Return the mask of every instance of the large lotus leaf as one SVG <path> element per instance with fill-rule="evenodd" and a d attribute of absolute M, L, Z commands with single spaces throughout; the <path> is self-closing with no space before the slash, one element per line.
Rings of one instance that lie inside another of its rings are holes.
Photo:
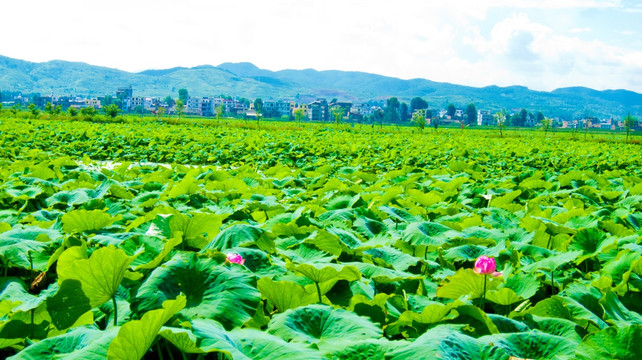
<path fill-rule="evenodd" d="M 141 360 L 154 341 L 161 328 L 166 322 L 186 305 L 186 300 L 184 296 L 180 296 L 173 300 L 167 300 L 163 302 L 162 309 L 153 310 L 145 313 L 140 320 L 133 320 L 126 323 L 119 329 L 118 334 L 110 344 L 107 355 L 109 359 Z"/>
<path fill-rule="evenodd" d="M 608 291 L 600 301 L 599 301 L 609 319 L 608 321 L 613 323 L 622 328 L 635 324 L 642 325 L 642 315 L 628 309 L 624 306 L 615 294 L 610 291 Z"/>
<path fill-rule="evenodd" d="M 614 237 L 609 237 L 602 231 L 596 228 L 586 228 L 578 231 L 571 239 L 568 248 L 569 251 L 573 250 L 582 251 L 584 255 L 576 261 L 579 263 L 586 259 L 608 250 L 617 246 L 617 241 Z"/>
<path fill-rule="evenodd" d="M 303 264 L 295 265 L 289 262 L 288 269 L 304 276 L 317 283 L 320 283 L 332 280 L 342 280 L 353 281 L 361 279 L 361 274 L 357 268 L 353 266 L 349 266 L 334 264 Z"/>
<path fill-rule="evenodd" d="M 277 309 L 280 312 L 314 303 L 317 299 L 317 294 L 313 293 L 308 293 L 304 287 L 295 283 L 288 281 L 274 281 L 268 278 L 260 278 L 257 283 L 257 289 L 261 292 L 262 296 L 269 300 Z"/>
<path fill-rule="evenodd" d="M 126 274 L 129 265 L 133 262 L 134 258 L 129 256 L 121 249 L 116 248 L 112 246 L 104 247 L 94 251 L 88 259 L 86 257 L 86 251 L 81 247 L 76 246 L 65 250 L 58 260 L 57 268 L 59 284 L 61 284 L 66 280 L 76 280 L 80 282 L 82 287 L 82 292 L 89 298 L 91 308 L 100 305 L 114 297 L 119 286 Z M 74 298 L 68 298 L 68 301 L 75 301 Z"/>
<path fill-rule="evenodd" d="M 73 279 L 67 279 L 62 281 L 58 290 L 55 295 L 47 299 L 47 310 L 51 316 L 52 322 L 58 330 L 66 329 L 74 325 L 81 316 L 92 309 L 89 298 L 85 294 L 82 288 L 82 284 L 79 280 Z"/>
<path fill-rule="evenodd" d="M 18 311 L 25 312 L 39 307 L 45 300 L 49 296 L 56 292 L 57 288 L 57 285 L 53 284 L 36 296 L 28 292 L 26 285 L 21 279 L 10 277 L 0 279 L 0 301 L 9 300 L 12 304 L 10 307 L 6 309 L 6 312 L 13 311 L 13 312 Z"/>
<path fill-rule="evenodd" d="M 15 198 L 27 200 L 28 199 L 33 199 L 44 192 L 42 188 L 38 186 L 19 186 L 17 187 L 9 188 L 4 191 L 8 194 Z"/>
<path fill-rule="evenodd" d="M 7 358 L 13 360 L 29 360 L 54 359 L 101 360 L 107 358 L 107 350 L 109 345 L 116 336 L 118 328 L 113 328 L 105 331 L 84 327 L 77 327 L 67 333 L 42 340 L 26 348 L 15 355 Z"/>
<path fill-rule="evenodd" d="M 566 252 L 545 258 L 545 259 L 532 263 L 523 267 L 522 270 L 523 272 L 528 273 L 533 272 L 538 269 L 555 270 L 559 266 L 575 260 L 582 254 L 582 251 L 569 251 L 571 252 Z"/>
<path fill-rule="evenodd" d="M 166 236 L 176 237 L 177 233 L 181 232 L 189 245 L 197 248 L 201 248 L 209 243 L 214 236 L 219 233 L 223 220 L 230 215 L 225 214 L 221 215 L 201 213 L 197 213 L 190 217 L 186 215 L 178 214 L 172 215 L 166 218 L 158 216 L 157 220 L 163 219 L 167 224 L 169 232 Z"/>
<path fill-rule="evenodd" d="M 642 358 L 642 345 L 642 325 L 634 325 L 624 328 L 610 327 L 600 331 L 587 335 L 576 349 L 576 358 L 581 360 L 588 359 L 607 359 L 630 360 L 637 360 Z"/>
<path fill-rule="evenodd" d="M 463 296 L 467 296 L 471 299 L 477 298 L 482 296 L 484 291 L 484 283 L 486 280 L 486 290 L 488 291 L 497 289 L 502 282 L 502 278 L 497 278 L 490 276 L 477 274 L 471 269 L 460 268 L 453 276 L 446 279 L 437 290 L 436 296 L 453 299 L 457 299 Z"/>
<path fill-rule="evenodd" d="M 548 334 L 562 337 L 576 344 L 579 344 L 582 338 L 581 333 L 584 334 L 584 329 L 574 322 L 566 319 L 556 318 L 545 318 L 534 315 L 530 319 L 532 321 L 525 321 L 533 328 Z"/>
<path fill-rule="evenodd" d="M 578 344 L 563 337 L 553 335 L 534 330 L 527 332 L 489 335 L 478 339 L 481 342 L 497 348 L 493 353 L 503 353 L 515 358 L 526 359 L 536 359 L 549 360 L 567 358 L 571 358 Z"/>
<path fill-rule="evenodd" d="M 214 239 L 208 244 L 202 248 L 201 252 L 204 252 L 208 250 L 216 250 L 220 251 L 242 246 L 255 245 L 264 251 L 268 251 L 274 248 L 274 242 L 266 232 L 266 231 L 256 226 L 241 224 L 235 224 L 219 232 Z"/>
<path fill-rule="evenodd" d="M 336 227 L 328 227 L 326 230 L 331 234 L 337 236 L 338 238 L 344 246 L 350 249 L 354 249 L 358 247 L 362 244 L 361 240 L 355 232 L 351 230 L 347 230 Z"/>
<path fill-rule="evenodd" d="M 361 234 L 367 238 L 372 238 L 377 235 L 388 231 L 388 227 L 382 222 L 363 216 L 359 215 L 353 223 L 353 227 Z"/>
<path fill-rule="evenodd" d="M 326 359 L 341 360 L 386 360 L 386 355 L 394 350 L 407 346 L 410 343 L 404 340 L 394 341 L 390 341 L 384 338 L 385 339 L 377 339 L 361 340 L 355 342 L 348 340 L 330 344 L 323 348 L 327 354 L 325 357 Z"/>
<path fill-rule="evenodd" d="M 379 207 L 379 209 L 390 217 L 395 222 L 401 222 L 412 223 L 418 220 L 417 218 L 408 212 L 400 208 L 384 205 Z"/>
<path fill-rule="evenodd" d="M 86 210 L 74 210 L 67 213 L 62 217 L 63 231 L 69 234 L 79 232 L 100 230 L 111 225 L 116 219 L 111 217 L 109 214 L 102 210 Z"/>
<path fill-rule="evenodd" d="M 505 287 L 497 290 L 493 290 L 487 291 L 486 295 L 486 299 L 490 301 L 499 305 L 510 305 L 519 302 L 523 300 L 523 298 L 517 295 L 512 289 Z"/>
<path fill-rule="evenodd" d="M 49 265 L 49 257 L 59 248 L 61 235 L 59 231 L 51 229 L 44 229 L 37 227 L 26 227 L 22 228 L 15 228 L 0 234 L 0 256 L 4 257 L 3 262 L 10 262 L 12 266 L 18 267 L 24 269 L 43 271 L 47 269 Z"/>
<path fill-rule="evenodd" d="M 184 309 L 178 314 L 189 319 L 203 317 L 216 319 L 230 328 L 240 326 L 252 317 L 260 299 L 260 294 L 254 285 L 254 281 L 252 277 L 232 267 L 228 268 L 209 258 L 200 258 L 194 253 L 178 253 L 170 260 L 155 269 L 142 284 L 138 290 L 136 297 L 132 302 L 132 308 L 141 311 L 159 308 L 163 301 L 176 298 L 181 293 L 187 297 L 187 303 Z"/>
<path fill-rule="evenodd" d="M 225 331 L 222 325 L 213 320 L 207 319 L 196 319 L 191 322 L 191 326 L 193 333 L 196 337 L 201 349 L 206 352 L 220 351 L 229 355 L 235 360 L 252 360 L 256 359 L 269 360 L 291 359 L 312 360 L 322 360 L 321 354 L 307 345 L 293 342 L 287 342 L 281 338 L 266 332 L 253 329 L 235 329 L 229 332 Z"/>
<path fill-rule="evenodd" d="M 190 354 L 195 353 L 203 353 L 207 352 L 200 348 L 200 341 L 192 331 L 188 329 L 169 327 L 162 327 L 158 334 L 158 335 L 162 337 L 171 343 L 178 348 L 181 352 Z M 226 331 L 223 328 L 222 331 Z"/>
<path fill-rule="evenodd" d="M 421 260 L 418 258 L 402 252 L 393 247 L 385 246 L 383 247 L 378 247 L 367 250 L 363 253 L 371 256 L 376 259 L 381 259 L 386 263 L 392 266 L 397 270 L 403 271 L 407 270 L 411 266 L 415 265 Z"/>
<path fill-rule="evenodd" d="M 382 334 L 380 327 L 371 322 L 368 318 L 359 316 L 353 312 L 341 309 L 334 309 L 330 306 L 316 304 L 289 310 L 284 313 L 275 315 L 270 322 L 267 329 L 269 333 L 279 336 L 287 341 L 309 343 L 318 343 L 322 347 L 324 343 L 330 343 L 344 339 L 348 335 L 352 341 L 381 338 Z"/>
<path fill-rule="evenodd" d="M 515 199 L 519 197 L 522 193 L 522 191 L 520 190 L 515 190 L 508 193 L 500 196 L 494 197 L 491 199 L 490 204 L 491 207 L 501 207 L 507 205 L 512 204 Z"/>
<path fill-rule="evenodd" d="M 403 234 L 403 240 L 410 243 L 412 245 L 422 245 L 439 247 L 445 244 L 450 240 L 457 237 L 461 237 L 461 233 L 441 224 L 433 222 L 414 222 L 407 226 Z"/>
<path fill-rule="evenodd" d="M 559 296 L 556 295 L 538 302 L 535 306 L 525 311 L 527 313 L 543 317 L 561 318 L 573 321 L 582 326 L 586 326 L 590 323 L 596 324 L 600 329 L 609 326 L 601 318 L 589 310 L 581 304 L 572 298 Z"/>
<path fill-rule="evenodd" d="M 504 286 L 504 287 L 512 290 L 519 296 L 525 299 L 530 298 L 535 295 L 540 286 L 540 282 L 538 280 L 533 274 L 520 273 L 509 275 Z"/>
<path fill-rule="evenodd" d="M 90 200 L 95 198 L 95 191 L 88 189 L 73 189 L 75 190 L 61 191 L 56 193 L 50 197 L 46 199 L 47 206 L 51 207 L 52 205 L 61 203 L 70 206 L 79 205 L 89 201 Z"/>
<path fill-rule="evenodd" d="M 387 354 L 386 359 L 391 360 L 404 360 L 408 359 L 419 360 L 445 359 L 456 360 L 489 359 L 493 360 L 498 359 L 506 360 L 505 355 L 494 352 L 492 346 L 481 343 L 476 339 L 462 333 L 461 326 L 445 325 L 438 325 L 423 334 L 407 346 L 399 348 Z"/>
<path fill-rule="evenodd" d="M 182 242 L 181 236 L 178 236 L 167 240 L 164 244 L 162 249 L 154 258 L 147 262 L 136 265 L 136 262 L 134 262 L 135 270 L 151 269 L 155 268 L 163 262 L 166 257 L 170 254 L 172 250 Z M 139 260 L 142 256 L 136 259 Z M 145 253 L 141 254 L 145 256 Z"/>
<path fill-rule="evenodd" d="M 353 262 L 351 263 L 344 263 L 356 267 L 365 278 L 374 280 L 381 283 L 391 283 L 405 280 L 420 279 L 424 276 L 420 274 L 413 274 L 383 267 L 368 263 L 358 262 Z"/>

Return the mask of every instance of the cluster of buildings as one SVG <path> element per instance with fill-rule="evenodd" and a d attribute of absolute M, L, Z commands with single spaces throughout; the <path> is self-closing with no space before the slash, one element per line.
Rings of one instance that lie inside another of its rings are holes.
<path fill-rule="evenodd" d="M 379 115 L 379 122 L 386 108 L 384 100 L 362 103 L 340 102 L 333 98 L 329 103 L 324 97 L 308 102 L 301 102 L 285 100 L 264 101 L 258 114 L 254 102 L 244 98 L 221 97 L 188 97 L 181 108 L 184 114 L 209 117 L 219 115 L 247 118 L 255 118 L 259 115 L 263 117 L 295 119 L 295 115 L 311 121 L 333 121 L 338 111 L 344 121 L 361 122 L 365 120 L 373 121 Z M 67 111 L 70 107 L 80 109 L 88 106 L 98 109 L 110 104 L 117 104 L 122 111 L 128 113 L 157 113 L 161 107 L 166 114 L 174 114 L 178 112 L 175 101 L 169 96 L 163 99 L 154 97 L 133 96 L 133 90 L 131 86 L 118 88 L 114 96 L 109 95 L 101 97 L 88 98 L 50 95 L 26 97 L 18 93 L 8 100 L 6 96 L 0 98 L 4 107 L 32 104 L 42 109 L 49 103 L 55 107 L 59 105 L 62 111 Z M 448 115 L 448 111 L 441 109 L 427 109 L 426 121 L 428 125 L 436 121 L 442 125 L 459 125 L 462 120 L 468 125 L 489 126 L 497 126 L 497 121 L 490 110 L 478 110 L 476 119 L 467 122 L 465 110 L 457 109 L 453 116 Z M 567 120 L 554 118 L 551 125 L 555 127 L 568 128 L 589 128 L 612 129 L 623 128 L 624 124 L 620 121 L 612 119 L 589 119 Z M 541 125 L 531 113 L 522 126 L 533 127 Z M 410 119 L 413 115 L 408 113 L 406 119 Z M 507 114 L 508 118 L 514 114 Z"/>

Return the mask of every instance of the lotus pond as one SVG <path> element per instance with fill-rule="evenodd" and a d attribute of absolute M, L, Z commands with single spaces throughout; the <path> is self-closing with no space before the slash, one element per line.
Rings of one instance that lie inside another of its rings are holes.
<path fill-rule="evenodd" d="M 640 145 L 626 144 L 616 138 L 574 138 L 571 134 L 515 133 L 500 139 L 497 132 L 443 129 L 420 132 L 411 129 L 343 127 L 195 123 L 170 124 L 148 121 L 107 124 L 57 120 L 2 119 L 0 130 L 0 356 L 12 359 L 409 359 L 642 359 L 642 229 L 642 160 Z"/>

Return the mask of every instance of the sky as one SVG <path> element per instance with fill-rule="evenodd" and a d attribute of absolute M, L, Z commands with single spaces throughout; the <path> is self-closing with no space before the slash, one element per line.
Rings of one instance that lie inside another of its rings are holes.
<path fill-rule="evenodd" d="M 637 0 L 406 0 L 236 0 L 232 1 L 166 0 L 93 1 L 69 0 L 23 0 L 2 2 L 0 55 L 36 62 L 55 60 L 77 61 L 134 72 L 180 66 L 218 65 L 224 62 L 249 62 L 268 70 L 301 69 L 361 71 L 406 79 L 417 78 L 479 87 L 521 85 L 536 90 L 549 91 L 560 87 L 585 86 L 600 90 L 625 89 L 642 92 L 642 3 Z"/>

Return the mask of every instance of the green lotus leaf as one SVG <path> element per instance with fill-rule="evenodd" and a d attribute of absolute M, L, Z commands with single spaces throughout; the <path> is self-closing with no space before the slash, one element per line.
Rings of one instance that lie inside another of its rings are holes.
<path fill-rule="evenodd" d="M 103 210 L 74 210 L 63 215 L 62 220 L 63 228 L 64 232 L 70 234 L 79 232 L 100 230 L 111 225 L 116 219 L 111 216 Z"/>
<path fill-rule="evenodd" d="M 554 270 L 561 265 L 576 260 L 582 253 L 582 251 L 570 251 L 551 256 L 539 261 L 537 261 L 521 268 L 522 272 L 528 273 L 532 272 L 538 269 Z"/>
<path fill-rule="evenodd" d="M 461 236 L 461 233 L 441 224 L 433 222 L 413 222 L 407 226 L 403 234 L 403 240 L 410 243 L 412 245 L 422 245 L 439 247 L 445 244 L 451 239 Z"/>
<path fill-rule="evenodd" d="M 540 283 L 535 276 L 531 274 L 521 273 L 517 273 L 509 276 L 506 280 L 504 287 L 512 290 L 519 296 L 525 299 L 530 298 L 535 295 L 540 286 Z"/>
<path fill-rule="evenodd" d="M 617 242 L 615 238 L 609 237 L 603 232 L 596 228 L 586 228 L 580 230 L 574 235 L 571 238 L 568 248 L 568 250 L 583 251 L 581 252 L 585 255 L 576 260 L 578 264 L 583 261 L 600 253 L 605 252 L 617 246 Z"/>
<path fill-rule="evenodd" d="M 3 262 L 9 262 L 13 266 L 29 270 L 45 271 L 49 266 L 49 257 L 60 247 L 61 232 L 51 229 L 44 229 L 37 227 L 23 227 L 17 226 L 10 230 L 0 234 L 0 256 L 3 258 Z"/>
<path fill-rule="evenodd" d="M 393 360 L 399 360 L 414 359 L 418 360 L 439 359 L 465 360 L 472 359 L 507 359 L 503 354 L 494 354 L 492 346 L 481 343 L 476 339 L 466 335 L 461 332 L 462 326 L 452 325 L 438 325 L 423 334 L 407 346 L 399 348 L 386 354 L 386 359 Z"/>
<path fill-rule="evenodd" d="M 64 334 L 42 340 L 26 348 L 15 355 L 8 358 L 12 360 L 25 360 L 56 359 L 99 360 L 107 358 L 107 350 L 109 345 L 116 336 L 118 329 L 114 328 L 103 331 L 95 329 L 83 327 L 78 327 Z"/>
<path fill-rule="evenodd" d="M 581 334 L 585 331 L 576 323 L 567 319 L 555 318 L 546 318 L 533 315 L 530 319 L 532 321 L 525 321 L 535 329 L 548 334 L 562 337 L 576 344 L 579 344 L 582 338 Z"/>
<path fill-rule="evenodd" d="M 96 249 L 87 260 L 85 249 L 81 247 L 73 247 L 64 251 L 58 260 L 57 266 L 58 280 L 61 285 L 66 280 L 76 280 L 81 283 L 82 291 L 89 299 L 92 308 L 102 304 L 115 296 L 119 285 L 125 276 L 129 266 L 135 258 L 129 256 L 121 249 L 111 246 Z M 67 301 L 74 301 L 74 298 L 67 298 Z"/>
<path fill-rule="evenodd" d="M 420 260 L 420 259 L 407 254 L 400 251 L 395 248 L 388 246 L 378 247 L 367 250 L 363 252 L 363 253 L 371 256 L 376 259 L 381 259 L 386 263 L 390 265 L 397 270 L 403 271 L 407 270 L 411 266 L 416 265 Z"/>
<path fill-rule="evenodd" d="M 397 349 L 407 346 L 409 342 L 403 340 L 397 341 L 390 341 L 384 338 L 372 340 L 372 339 L 356 341 L 345 340 L 330 344 L 324 347 L 326 354 L 325 358 L 336 360 L 385 360 L 387 354 Z"/>
<path fill-rule="evenodd" d="M 27 286 L 23 281 L 17 278 L 8 277 L 6 278 L 0 278 L 0 301 L 5 301 L 7 300 L 11 302 L 11 306 L 6 309 L 7 313 L 10 311 L 14 312 L 18 311 L 23 312 L 38 308 L 46 299 L 49 296 L 56 292 L 57 288 L 55 284 L 50 285 L 48 288 L 40 292 L 37 296 L 29 293 Z"/>
<path fill-rule="evenodd" d="M 361 246 L 362 242 L 356 233 L 351 230 L 342 229 L 337 227 L 329 227 L 325 229 L 331 234 L 336 236 L 341 241 L 342 245 L 349 249 L 354 249 Z"/>
<path fill-rule="evenodd" d="M 509 305 L 525 300 L 516 294 L 512 289 L 503 286 L 503 288 L 496 290 L 487 291 L 486 295 L 486 299 L 490 301 L 499 305 Z"/>
<path fill-rule="evenodd" d="M 576 350 L 576 358 L 581 360 L 604 359 L 635 360 L 642 358 L 642 347 L 639 345 L 642 344 L 642 325 L 630 325 L 632 326 L 622 328 L 610 327 L 600 331 L 589 334 L 582 341 Z"/>
<path fill-rule="evenodd" d="M 187 305 L 178 313 L 182 317 L 190 319 L 204 317 L 218 320 L 230 328 L 240 326 L 252 317 L 260 299 L 260 292 L 255 288 L 253 278 L 247 274 L 235 269 L 236 264 L 229 268 L 221 265 L 216 261 L 208 258 L 200 258 L 194 253 L 177 253 L 172 258 L 155 269 L 151 273 L 138 289 L 136 297 L 132 301 L 132 309 L 139 312 L 159 308 L 163 301 L 176 298 L 181 293 L 187 297 Z"/>
<path fill-rule="evenodd" d="M 349 266 L 334 264 L 303 264 L 295 265 L 291 263 L 288 265 L 288 269 L 306 277 L 315 282 L 320 283 L 332 280 L 342 280 L 353 281 L 361 279 L 361 274 L 357 268 L 353 266 Z"/>
<path fill-rule="evenodd" d="M 378 209 L 388 215 L 393 221 L 398 222 L 412 223 L 417 221 L 417 218 L 405 210 L 395 207 L 385 205 L 381 205 Z"/>
<path fill-rule="evenodd" d="M 498 334 L 481 337 L 479 341 L 497 349 L 493 353 L 503 353 L 511 357 L 523 359 L 534 359 L 551 360 L 565 358 L 571 358 L 578 344 L 565 338 L 534 330 L 526 332 L 505 334 Z"/>
<path fill-rule="evenodd" d="M 200 348 L 200 341 L 192 331 L 188 329 L 169 327 L 162 327 L 158 334 L 178 348 L 181 352 L 191 354 L 189 353 L 194 353 L 198 354 L 207 352 Z"/>
<path fill-rule="evenodd" d="M 437 290 L 436 296 L 453 299 L 457 299 L 463 296 L 469 296 L 470 299 L 474 299 L 482 296 L 484 289 L 484 279 L 486 276 L 486 291 L 496 290 L 503 281 L 501 278 L 495 278 L 491 276 L 477 274 L 471 269 L 460 268 L 454 275 L 447 278 Z"/>
<path fill-rule="evenodd" d="M 304 287 L 295 283 L 287 281 L 274 281 L 268 278 L 260 278 L 257 283 L 257 287 L 263 297 L 267 298 L 277 309 L 280 312 L 311 304 L 317 301 L 317 294 L 313 293 L 308 293 Z"/>
<path fill-rule="evenodd" d="M 326 343 L 342 340 L 349 334 L 351 340 L 355 341 L 381 338 L 382 334 L 380 327 L 372 323 L 369 319 L 343 309 L 335 309 L 326 305 L 310 305 L 289 310 L 281 314 L 274 315 L 268 326 L 268 332 L 291 342 L 316 343 L 321 347 Z"/>
<path fill-rule="evenodd" d="M 255 245 L 264 251 L 268 251 L 274 248 L 274 242 L 266 231 L 256 226 L 241 224 L 236 224 L 226 228 L 217 234 L 215 238 L 201 249 L 202 253 L 208 250 L 216 250 L 220 251 L 242 246 Z"/>
<path fill-rule="evenodd" d="M 135 270 L 154 269 L 164 261 L 169 255 L 175 247 L 182 243 L 181 236 L 168 239 L 164 244 L 162 250 L 154 258 L 149 261 L 145 263 L 139 264 L 135 266 Z"/>
<path fill-rule="evenodd" d="M 200 347 L 203 351 L 208 352 L 218 351 L 229 355 L 235 360 L 248 360 L 261 359 L 268 360 L 291 359 L 314 360 L 322 360 L 321 354 L 307 345 L 294 342 L 287 342 L 281 338 L 266 332 L 253 329 L 237 329 L 227 332 L 222 325 L 213 320 L 207 319 L 197 319 L 190 322 L 193 333 L 200 342 Z"/>
<path fill-rule="evenodd" d="M 163 302 L 162 309 L 152 310 L 144 314 L 140 320 L 133 320 L 126 323 L 120 327 L 118 334 L 110 344 L 107 355 L 109 359 L 118 359 L 137 360 L 142 359 L 145 354 L 154 341 L 162 326 L 179 311 L 186 306 L 186 300 L 184 296 L 180 296 L 173 300 L 167 300 Z"/>
<path fill-rule="evenodd" d="M 372 238 L 381 233 L 384 233 L 388 231 L 388 227 L 382 222 L 363 216 L 359 215 L 353 223 L 353 227 L 361 234 L 367 238 Z"/>
<path fill-rule="evenodd" d="M 353 262 L 351 263 L 343 263 L 346 265 L 350 265 L 354 267 L 366 278 L 374 280 L 381 283 L 390 283 L 407 280 L 420 279 L 424 276 L 420 274 L 412 274 L 407 272 L 395 270 L 363 262 Z"/>
<path fill-rule="evenodd" d="M 33 199 L 44 192 L 42 188 L 38 186 L 20 186 L 6 189 L 6 193 L 16 198 L 28 200 L 26 199 Z"/>
<path fill-rule="evenodd" d="M 52 322 L 58 330 L 63 330 L 68 328 L 75 324 L 78 319 L 84 314 L 92 309 L 89 299 L 83 291 L 81 281 L 74 279 L 67 279 L 62 281 L 58 290 L 55 295 L 47 299 L 47 310 L 51 316 Z"/>
<path fill-rule="evenodd" d="M 622 328 L 635 324 L 642 325 L 642 315 L 635 312 L 631 311 L 625 307 L 614 293 L 610 291 L 607 291 L 603 298 L 599 301 L 609 319 L 608 322 L 612 322 L 619 327 Z"/>
<path fill-rule="evenodd" d="M 48 207 L 50 207 L 56 204 L 63 204 L 69 207 L 86 203 L 92 199 L 96 198 L 94 190 L 86 189 L 76 189 L 72 190 L 62 191 L 56 193 L 45 200 Z"/>

